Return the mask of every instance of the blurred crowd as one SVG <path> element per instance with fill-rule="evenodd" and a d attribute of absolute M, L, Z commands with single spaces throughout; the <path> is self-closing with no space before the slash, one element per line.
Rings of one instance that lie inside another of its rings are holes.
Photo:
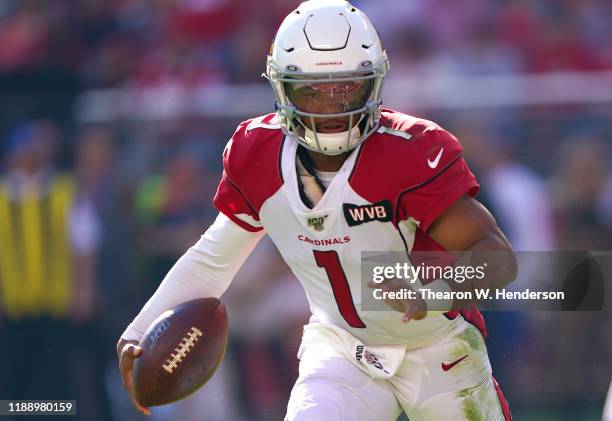
<path fill-rule="evenodd" d="M 413 74 L 488 74 L 497 73 L 595 70 L 612 69 L 612 49 L 607 41 L 612 35 L 609 23 L 612 16 L 612 5 L 606 0 L 563 0 L 559 1 L 537 0 L 426 0 L 403 2 L 388 0 L 369 2 L 364 0 L 357 2 L 376 25 L 392 57 L 397 57 L 393 64 L 400 67 L 402 72 Z"/>
<path fill-rule="evenodd" d="M 264 0 L 257 2 L 242 0 L 89 0 L 80 1 L 4 0 L 0 5 L 0 36 L 4 41 L 0 53 L 0 73 L 45 68 L 57 68 L 77 73 L 81 87 L 103 87 L 126 83 L 146 86 L 174 81 L 191 86 L 198 84 L 239 83 L 257 81 L 263 68 L 262 56 L 268 49 L 275 31 L 282 18 L 298 4 L 292 0 Z M 415 0 L 410 2 L 357 0 L 353 3 L 364 10 L 378 28 L 396 65 L 404 72 L 488 73 L 493 72 L 539 72 L 563 70 L 599 70 L 612 68 L 612 47 L 608 41 L 612 36 L 612 6 L 607 0 L 538 0 Z"/>
<path fill-rule="evenodd" d="M 88 124 L 76 120 L 76 98 L 92 89 L 181 85 L 189 89 L 260 83 L 267 51 L 277 25 L 298 2 L 286 0 L 250 2 L 243 0 L 0 0 L 0 339 L 0 398 L 75 399 L 82 420 L 138 420 L 122 390 L 114 356 L 117 338 L 178 257 L 197 239 L 217 214 L 211 202 L 221 173 L 220 155 L 239 120 L 225 117 L 193 116 L 155 121 L 118 120 Z M 410 111 L 441 123 L 462 140 L 466 158 L 483 186 L 479 197 L 491 210 L 517 250 L 612 250 L 612 112 L 608 104 L 454 110 L 419 109 L 418 104 L 408 104 Z M 362 1 L 353 2 L 367 13 L 380 31 L 392 63 L 391 77 L 442 74 L 474 75 L 539 72 L 612 70 L 612 3 L 605 0 L 476 0 Z M 223 367 L 194 398 L 153 412 L 159 420 L 247 420 L 282 420 L 289 392 L 297 373 L 296 350 L 309 309 L 300 287 L 266 238 L 251 256 L 224 297 L 230 316 L 230 343 Z M 507 313 L 488 313 L 490 353 L 495 373 L 519 419 L 595 420 L 612 375 L 611 313 Z"/>

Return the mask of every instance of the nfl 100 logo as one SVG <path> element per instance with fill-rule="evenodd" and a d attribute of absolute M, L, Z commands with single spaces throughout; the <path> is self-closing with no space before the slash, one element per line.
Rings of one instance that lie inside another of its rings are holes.
<path fill-rule="evenodd" d="M 312 227 L 313 230 L 318 231 L 318 232 L 323 231 L 324 227 L 325 220 L 327 219 L 328 215 L 323 215 L 325 216 L 315 217 L 311 217 L 307 218 L 307 225 L 308 227 Z"/>

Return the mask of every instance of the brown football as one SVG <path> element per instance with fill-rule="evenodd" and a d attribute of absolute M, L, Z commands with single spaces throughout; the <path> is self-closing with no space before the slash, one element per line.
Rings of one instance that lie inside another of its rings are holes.
<path fill-rule="evenodd" d="M 228 333 L 228 321 L 225 306 L 215 297 L 194 300 L 181 304 L 159 316 L 146 331 L 140 342 L 143 351 L 141 356 L 135 359 L 133 371 L 133 382 L 135 398 L 142 405 L 148 407 L 168 404 L 181 399 L 194 392 L 208 381 L 221 363 L 226 349 Z"/>

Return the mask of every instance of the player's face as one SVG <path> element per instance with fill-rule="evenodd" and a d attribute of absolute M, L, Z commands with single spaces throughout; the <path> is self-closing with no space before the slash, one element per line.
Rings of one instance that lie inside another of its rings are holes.
<path fill-rule="evenodd" d="M 341 113 L 356 110 L 364 106 L 369 98 L 372 88 L 372 80 L 358 80 L 354 81 L 313 83 L 292 83 L 287 87 L 289 99 L 298 110 L 306 113 L 325 114 Z M 350 117 L 332 117 L 330 118 L 315 118 L 316 130 L 322 133 L 334 133 L 348 131 Z M 309 129 L 313 130 L 311 118 L 303 118 L 303 122 Z M 357 124 L 354 119 L 353 124 Z"/>

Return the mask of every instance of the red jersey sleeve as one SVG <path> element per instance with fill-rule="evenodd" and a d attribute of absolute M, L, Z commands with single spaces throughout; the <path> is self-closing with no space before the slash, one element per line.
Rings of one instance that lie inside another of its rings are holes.
<path fill-rule="evenodd" d="M 223 175 L 214 198 L 214 203 L 218 210 L 224 214 L 234 222 L 246 230 L 252 232 L 263 230 L 258 214 L 246 198 L 243 192 L 231 180 L 224 169 Z"/>
<path fill-rule="evenodd" d="M 282 131 L 274 122 L 275 114 L 269 115 L 246 121 L 240 124 L 223 152 L 223 175 L 214 198 L 214 203 L 218 210 L 247 231 L 255 232 L 263 229 L 259 214 L 263 203 L 282 186 L 282 176 L 279 165 L 279 160 L 282 149 Z"/>
<path fill-rule="evenodd" d="M 400 219 L 414 218 L 419 224 L 419 228 L 426 232 L 441 213 L 460 197 L 466 194 L 475 196 L 479 189 L 479 184 L 463 158 L 463 152 L 459 142 L 451 133 L 439 128 L 424 132 L 421 136 L 427 138 L 417 140 L 421 145 L 422 157 L 419 161 L 420 172 L 426 176 L 420 177 L 420 182 L 404 190 L 400 196 Z"/>

